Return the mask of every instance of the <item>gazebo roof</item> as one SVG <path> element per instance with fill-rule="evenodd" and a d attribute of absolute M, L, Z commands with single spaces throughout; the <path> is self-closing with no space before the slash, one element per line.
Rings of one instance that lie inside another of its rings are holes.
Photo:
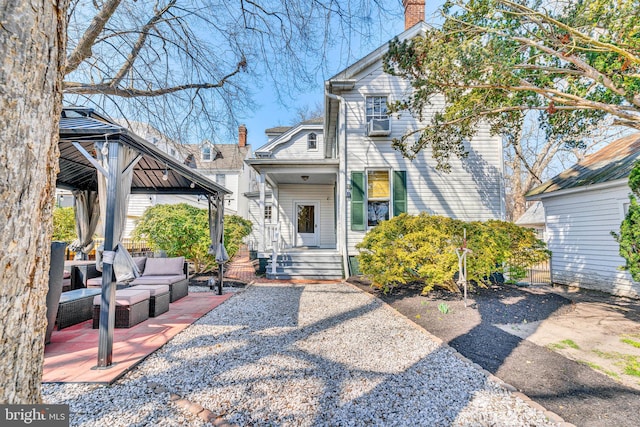
<path fill-rule="evenodd" d="M 82 107 L 64 107 L 60 121 L 59 132 L 60 137 L 59 146 L 60 153 L 59 164 L 60 170 L 57 177 L 56 187 L 71 190 L 97 190 L 97 170 L 78 148 L 78 145 L 95 158 L 94 142 L 105 141 L 118 141 L 142 154 L 142 158 L 134 168 L 131 193 L 156 194 L 231 194 L 231 192 L 158 148 L 129 130 L 96 113 L 93 109 Z M 167 180 L 162 179 L 166 172 Z"/>

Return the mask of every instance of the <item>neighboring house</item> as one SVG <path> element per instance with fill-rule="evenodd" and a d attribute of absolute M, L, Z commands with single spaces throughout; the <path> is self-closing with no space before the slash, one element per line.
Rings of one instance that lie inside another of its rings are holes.
<path fill-rule="evenodd" d="M 515 224 L 524 227 L 534 229 L 537 237 L 546 242 L 545 210 L 541 201 L 534 201 L 528 208 L 522 216 L 515 221 Z"/>
<path fill-rule="evenodd" d="M 436 170 L 431 151 L 427 148 L 411 162 L 391 147 L 391 139 L 428 122 L 428 113 L 423 124 L 407 114 L 398 117 L 387 114 L 387 101 L 402 98 L 412 90 L 406 81 L 382 72 L 382 57 L 389 46 L 384 45 L 325 82 L 325 108 L 323 120 L 306 121 L 295 126 L 268 129 L 269 143 L 256 150 L 255 157 L 247 161 L 258 173 L 258 191 L 252 193 L 254 225 L 259 257 L 274 256 L 272 247 L 279 253 L 275 269 L 267 268 L 268 277 L 301 277 L 334 278 L 357 272 L 355 257 L 358 253 L 356 247 L 369 229 L 382 221 L 406 212 L 412 214 L 427 212 L 465 220 L 504 219 L 504 203 L 502 169 L 502 145 L 500 137 L 491 135 L 487 126 L 480 128 L 475 138 L 467 143 L 468 159 L 451 159 L 452 172 L 443 173 Z M 407 29 L 397 37 L 401 40 L 410 39 L 429 28 L 424 21 L 424 2 L 406 2 Z M 320 267 L 320 261 L 333 265 L 333 269 Z"/>
<path fill-rule="evenodd" d="M 237 214 L 246 218 L 247 212 L 247 199 L 241 195 L 247 191 L 252 176 L 250 168 L 244 164 L 244 160 L 251 155 L 251 147 L 247 143 L 247 128 L 241 124 L 238 129 L 239 136 L 237 144 L 213 144 L 208 141 L 195 145 L 182 145 L 172 140 L 148 123 L 130 121 L 122 124 L 127 126 L 135 133 L 185 164 L 197 169 L 200 173 L 233 192 L 225 198 L 225 215 Z M 202 208 L 208 207 L 206 201 L 192 195 L 166 195 L 130 194 L 124 237 L 130 237 L 136 223 L 142 216 L 147 208 L 159 204 L 170 204 L 185 203 Z"/>
<path fill-rule="evenodd" d="M 552 282 L 561 284 L 599 290 L 618 295 L 640 297 L 640 285 L 632 280 L 630 274 L 618 268 L 626 263 L 619 255 L 619 246 L 612 236 L 611 231 L 618 232 L 629 204 L 628 176 L 635 163 L 640 157 L 640 133 L 619 139 L 593 154 L 526 194 L 528 200 L 540 200 L 544 207 L 546 223 L 548 248 L 552 251 L 551 266 Z"/>
<path fill-rule="evenodd" d="M 182 146 L 185 163 L 197 168 L 199 172 L 233 192 L 234 193 L 225 198 L 225 214 L 236 214 L 247 219 L 248 211 L 248 203 L 244 194 L 249 191 L 254 172 L 243 162 L 251 156 L 251 147 L 247 142 L 247 128 L 241 124 L 238 129 L 238 144 L 214 144 L 207 140 L 197 145 L 186 145 Z"/>

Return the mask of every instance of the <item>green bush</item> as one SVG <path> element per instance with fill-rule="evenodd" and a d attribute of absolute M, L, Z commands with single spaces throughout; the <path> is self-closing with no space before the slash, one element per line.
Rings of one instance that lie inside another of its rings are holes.
<path fill-rule="evenodd" d="M 53 233 L 52 240 L 65 242 L 68 244 L 75 240 L 77 236 L 75 228 L 75 216 L 73 207 L 61 207 L 55 206 L 53 212 Z"/>
<path fill-rule="evenodd" d="M 640 281 L 640 206 L 637 200 L 640 195 L 640 162 L 637 162 L 631 172 L 629 178 L 628 184 L 631 189 L 633 194 L 630 195 L 630 203 L 625 218 L 622 222 L 620 228 L 620 235 L 612 231 L 611 233 L 614 238 L 619 244 L 619 253 L 625 260 L 625 266 L 621 269 L 629 271 L 634 281 Z"/>
<path fill-rule="evenodd" d="M 240 247 L 244 238 L 250 234 L 252 230 L 252 222 L 236 215 L 224 216 L 224 239 L 225 247 L 230 258 L 232 258 L 236 254 Z"/>
<path fill-rule="evenodd" d="M 208 271 L 215 265 L 215 257 L 208 254 L 208 249 L 211 242 L 210 238 L 208 220 L 208 211 L 182 203 L 173 205 L 158 205 L 148 208 L 136 225 L 133 234 L 134 238 L 145 239 L 153 250 L 165 250 L 168 256 L 182 256 L 194 262 L 197 272 Z M 233 215 L 225 217 L 225 246 L 230 258 L 233 258 L 241 244 L 243 238 L 251 232 L 251 223 L 241 218 Z"/>
<path fill-rule="evenodd" d="M 507 265 L 512 267 L 511 273 L 534 265 L 548 258 L 549 254 L 544 243 L 536 238 L 533 230 L 519 227 L 511 223 L 495 220 L 484 222 L 465 222 L 441 216 L 434 216 L 423 213 L 416 216 L 403 214 L 383 222 L 368 232 L 361 243 L 356 246 L 360 252 L 358 259 L 360 268 L 364 275 L 371 279 L 374 285 L 387 292 L 397 286 L 413 282 L 418 282 L 424 284 L 423 293 L 427 293 L 437 286 L 452 291 L 459 292 L 454 276 L 458 273 L 458 259 L 455 249 L 462 247 L 464 228 L 467 234 L 467 246 L 471 251 L 467 256 L 467 278 L 471 284 L 486 285 L 491 274 L 502 272 Z"/>

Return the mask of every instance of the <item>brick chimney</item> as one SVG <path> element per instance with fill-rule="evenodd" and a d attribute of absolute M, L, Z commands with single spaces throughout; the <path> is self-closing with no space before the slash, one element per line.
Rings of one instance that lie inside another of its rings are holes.
<path fill-rule="evenodd" d="M 245 147 L 247 144 L 247 129 L 245 125 L 241 124 L 238 128 L 238 132 L 239 136 L 238 141 L 238 146 L 241 147 Z"/>
<path fill-rule="evenodd" d="M 403 0 L 403 5 L 405 9 L 405 30 L 410 28 L 419 22 L 424 21 L 425 17 L 425 0 Z"/>

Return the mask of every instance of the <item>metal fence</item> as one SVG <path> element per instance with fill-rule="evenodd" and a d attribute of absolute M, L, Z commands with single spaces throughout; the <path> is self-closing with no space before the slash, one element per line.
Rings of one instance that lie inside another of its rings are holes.
<path fill-rule="evenodd" d="M 518 279 L 518 282 L 524 283 L 535 284 L 551 284 L 551 273 L 550 262 L 551 261 L 547 260 L 527 269 L 525 272 L 526 273 L 525 277 Z"/>

